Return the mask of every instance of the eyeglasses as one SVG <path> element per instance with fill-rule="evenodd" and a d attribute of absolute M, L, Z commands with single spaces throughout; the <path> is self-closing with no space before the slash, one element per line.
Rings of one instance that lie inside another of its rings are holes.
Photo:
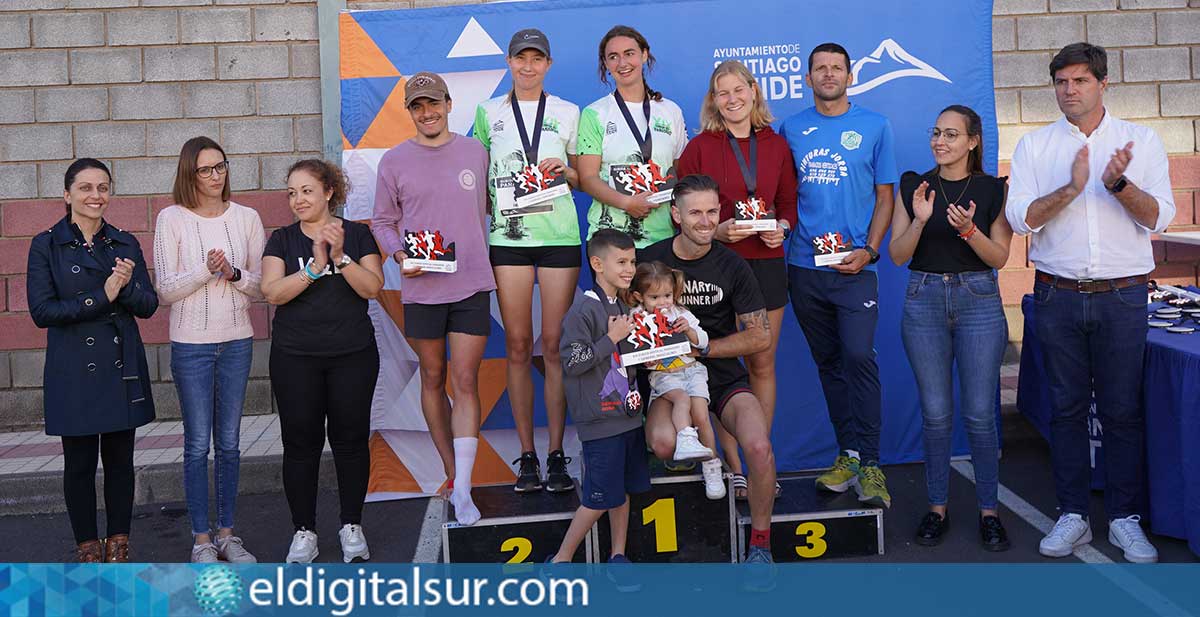
<path fill-rule="evenodd" d="M 221 175 L 227 173 L 229 164 L 228 161 L 223 161 L 215 165 L 197 168 L 196 172 L 199 177 L 209 179 L 215 173 Z"/>
<path fill-rule="evenodd" d="M 944 141 L 947 143 L 953 143 L 962 133 L 954 129 L 942 130 L 935 127 L 927 130 L 931 141 L 937 141 L 939 137 L 944 137 Z"/>

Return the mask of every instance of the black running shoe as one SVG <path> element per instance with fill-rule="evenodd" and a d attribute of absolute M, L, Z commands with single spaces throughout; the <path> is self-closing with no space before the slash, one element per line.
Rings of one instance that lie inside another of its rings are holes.
<path fill-rule="evenodd" d="M 550 492 L 567 492 L 573 490 L 575 485 L 573 480 L 567 472 L 567 465 L 573 460 L 565 456 L 562 450 L 556 450 L 549 453 L 546 463 L 547 467 L 546 489 Z"/>
<path fill-rule="evenodd" d="M 518 493 L 526 493 L 535 492 L 540 490 L 544 487 L 541 480 L 539 463 L 536 452 L 530 451 L 523 453 L 520 458 L 511 462 L 515 465 L 519 463 L 518 477 L 513 490 Z"/>

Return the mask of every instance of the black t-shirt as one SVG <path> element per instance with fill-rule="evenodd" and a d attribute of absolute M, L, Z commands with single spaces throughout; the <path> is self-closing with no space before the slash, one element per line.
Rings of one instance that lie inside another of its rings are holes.
<path fill-rule="evenodd" d="M 694 314 L 711 340 L 725 337 L 738 332 L 737 315 L 765 309 L 765 303 L 753 271 L 742 257 L 719 242 L 714 242 L 710 251 L 697 260 L 684 260 L 675 255 L 672 245 L 674 238 L 668 238 L 643 249 L 639 257 L 639 261 L 659 261 L 686 274 L 684 295 L 677 300 Z M 710 373 L 710 384 L 724 385 L 746 374 L 737 358 L 707 358 L 703 360 Z"/>
<path fill-rule="evenodd" d="M 358 295 L 333 265 L 329 264 L 325 274 L 290 301 L 277 307 L 272 325 L 272 344 L 291 354 L 314 356 L 337 356 L 356 352 L 375 345 L 374 330 L 368 311 L 368 301 Z M 291 275 L 302 269 L 312 258 L 312 239 L 305 235 L 298 222 L 273 232 L 265 246 L 264 255 L 282 259 L 285 264 L 285 275 Z M 365 255 L 380 255 L 379 249 L 368 225 L 342 219 L 344 234 L 344 252 L 357 262 Z"/>
<path fill-rule="evenodd" d="M 979 232 L 988 237 L 992 224 L 998 216 L 1004 216 L 1007 177 L 998 178 L 985 174 L 976 174 L 965 179 L 953 182 L 942 179 L 940 184 L 936 170 L 925 174 L 910 171 L 903 174 L 900 183 L 900 194 L 910 219 L 914 217 L 912 202 L 913 193 L 923 180 L 928 182 L 930 190 L 935 192 L 932 214 L 921 235 L 909 266 L 911 270 L 934 273 L 958 273 L 972 271 L 984 271 L 992 269 L 958 235 L 958 231 L 949 224 L 946 215 L 949 199 L 954 199 L 956 204 L 965 209 L 974 201 L 977 209 L 973 218 Z"/>

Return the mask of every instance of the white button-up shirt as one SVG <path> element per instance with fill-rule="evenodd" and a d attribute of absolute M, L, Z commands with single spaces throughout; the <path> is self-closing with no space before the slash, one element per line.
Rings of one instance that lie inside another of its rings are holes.
<path fill-rule="evenodd" d="M 1108 279 L 1147 274 L 1155 268 L 1150 233 L 1163 231 L 1174 217 L 1176 211 L 1170 186 L 1168 162 L 1164 146 L 1152 129 L 1113 117 L 1106 109 L 1104 118 L 1090 136 L 1086 136 L 1065 118 L 1023 136 L 1017 146 L 1012 159 L 1006 214 L 1014 233 L 1032 235 L 1028 257 L 1040 270 L 1069 279 Z M 1158 201 L 1158 215 L 1153 230 L 1142 226 L 1105 187 L 1101 177 L 1114 152 L 1133 141 L 1133 158 L 1125 172 L 1126 179 Z M 1025 222 L 1028 209 L 1034 201 L 1070 183 L 1072 164 L 1077 153 L 1085 144 L 1089 146 L 1090 173 L 1085 189 L 1057 215 L 1040 227 L 1032 228 Z"/>

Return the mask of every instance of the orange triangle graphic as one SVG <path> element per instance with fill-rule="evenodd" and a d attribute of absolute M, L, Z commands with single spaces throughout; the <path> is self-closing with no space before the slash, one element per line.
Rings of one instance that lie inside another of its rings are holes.
<path fill-rule="evenodd" d="M 414 136 L 416 132 L 411 116 L 404 104 L 404 93 L 407 80 L 402 77 L 396 85 L 357 144 L 356 148 L 391 148 Z"/>
<path fill-rule="evenodd" d="M 342 141 L 342 146 L 343 150 L 350 150 L 354 149 L 344 134 L 341 135 Z"/>
<path fill-rule="evenodd" d="M 496 484 L 510 484 L 516 481 L 516 477 L 512 469 L 481 435 L 478 445 L 475 464 L 472 475 L 472 484 L 478 486 Z"/>
<path fill-rule="evenodd" d="M 376 77 L 398 77 L 400 73 L 350 14 L 342 12 L 339 16 L 340 58 L 340 79 Z"/>
<path fill-rule="evenodd" d="M 369 442 L 371 460 L 368 493 L 385 492 L 423 492 L 420 486 L 410 472 L 399 459 L 383 437 L 377 432 L 371 435 Z"/>
<path fill-rule="evenodd" d="M 491 358 L 482 360 L 479 372 L 478 383 L 481 414 L 480 423 L 486 422 L 495 405 L 506 390 L 507 358 Z M 453 400 L 454 394 L 451 380 L 447 379 L 446 384 L 447 393 Z"/>

